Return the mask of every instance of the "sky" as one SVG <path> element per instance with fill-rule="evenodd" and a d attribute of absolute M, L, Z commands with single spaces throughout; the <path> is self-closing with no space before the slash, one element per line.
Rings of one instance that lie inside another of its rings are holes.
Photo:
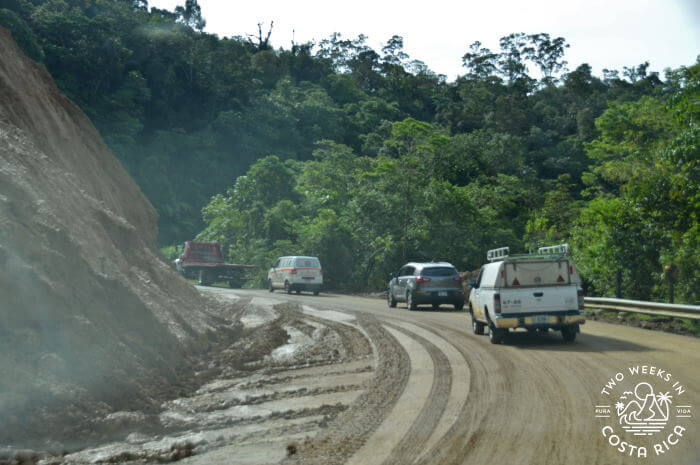
<path fill-rule="evenodd" d="M 270 21 L 274 21 L 270 42 L 275 47 L 289 49 L 293 40 L 297 43 L 323 40 L 338 31 L 345 38 L 354 38 L 361 33 L 368 37 L 368 44 L 378 52 L 393 34 L 404 37 L 404 51 L 413 59 L 424 61 L 431 70 L 452 80 L 458 75 L 465 73 L 461 58 L 467 51 L 470 44 L 477 40 L 493 51 L 498 51 L 498 39 L 514 32 L 536 33 L 547 32 L 552 37 L 564 37 L 569 45 L 564 58 L 571 71 L 584 62 L 592 65 L 594 75 L 601 76 L 604 68 L 621 70 L 649 60 L 651 72 L 693 64 L 700 53 L 700 0 L 510 0 L 460 1 L 434 0 L 427 2 L 355 0 L 351 2 L 334 2 L 327 0 L 307 0 L 289 1 L 267 0 L 260 3 L 225 0 L 198 0 L 207 23 L 205 31 L 223 37 L 257 35 L 257 23 L 264 23 L 263 32 L 267 31 Z M 171 10 L 185 0 L 150 0 L 148 5 Z"/>

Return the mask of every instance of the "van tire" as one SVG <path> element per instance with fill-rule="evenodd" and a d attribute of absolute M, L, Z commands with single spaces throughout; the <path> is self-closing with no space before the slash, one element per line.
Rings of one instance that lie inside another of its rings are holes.
<path fill-rule="evenodd" d="M 287 294 L 291 294 L 292 293 L 292 289 L 288 281 L 285 281 L 284 285 L 284 289 Z"/>
<path fill-rule="evenodd" d="M 472 327 L 474 334 L 479 335 L 483 335 L 484 333 L 485 324 L 481 322 L 478 321 L 474 316 L 475 315 L 471 315 L 472 323 Z"/>
<path fill-rule="evenodd" d="M 412 294 L 409 290 L 406 295 L 406 304 L 408 309 L 413 311 L 417 310 L 417 306 L 413 298 Z"/>
<path fill-rule="evenodd" d="M 268 281 L 268 289 L 270 293 L 274 292 L 274 288 L 271 280 L 269 278 Z"/>

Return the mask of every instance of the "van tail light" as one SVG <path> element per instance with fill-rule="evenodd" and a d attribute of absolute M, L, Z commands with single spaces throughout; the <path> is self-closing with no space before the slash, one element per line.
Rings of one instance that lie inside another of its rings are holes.
<path fill-rule="evenodd" d="M 578 304 L 579 310 L 584 310 L 585 305 L 584 304 L 584 300 L 585 294 L 583 290 L 582 289 L 578 289 L 577 293 L 578 295 Z"/>
<path fill-rule="evenodd" d="M 430 282 L 431 280 L 431 278 L 422 276 L 418 276 L 416 279 L 416 282 L 422 283 L 423 282 Z"/>
<path fill-rule="evenodd" d="M 500 294 L 494 294 L 494 310 L 496 314 L 501 314 L 501 305 Z"/>
<path fill-rule="evenodd" d="M 294 268 L 291 270 L 291 274 L 294 275 L 298 274 L 297 273 L 297 269 L 295 268 Z"/>
<path fill-rule="evenodd" d="M 460 276 L 457 276 L 453 278 L 453 281 L 460 282 L 464 281 L 463 280 Z"/>

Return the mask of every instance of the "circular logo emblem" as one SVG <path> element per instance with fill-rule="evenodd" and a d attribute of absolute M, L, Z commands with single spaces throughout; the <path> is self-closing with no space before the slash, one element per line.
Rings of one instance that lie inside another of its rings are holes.
<path fill-rule="evenodd" d="M 645 458 L 650 455 L 661 455 L 666 453 L 679 443 L 686 434 L 686 426 L 692 417 L 692 407 L 682 400 L 687 388 L 668 371 L 651 365 L 636 365 L 614 374 L 601 389 L 601 401 L 595 407 L 595 417 L 602 419 L 603 424 L 601 432 L 606 442 L 623 454 L 639 458 Z"/>

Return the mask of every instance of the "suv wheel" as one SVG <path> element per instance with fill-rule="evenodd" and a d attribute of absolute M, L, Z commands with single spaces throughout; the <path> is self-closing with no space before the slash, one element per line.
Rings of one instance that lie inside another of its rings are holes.
<path fill-rule="evenodd" d="M 411 310 L 416 310 L 417 306 L 414 300 L 411 292 L 410 291 L 407 293 L 406 300 L 406 304 L 408 309 Z"/>
<path fill-rule="evenodd" d="M 505 334 L 507 330 L 494 328 L 496 327 L 492 325 L 489 325 L 489 339 L 492 344 L 498 344 L 502 342 L 505 336 Z"/>
<path fill-rule="evenodd" d="M 388 290 L 387 298 L 388 304 L 388 305 L 390 308 L 394 308 L 397 306 L 397 302 L 391 290 Z"/>

